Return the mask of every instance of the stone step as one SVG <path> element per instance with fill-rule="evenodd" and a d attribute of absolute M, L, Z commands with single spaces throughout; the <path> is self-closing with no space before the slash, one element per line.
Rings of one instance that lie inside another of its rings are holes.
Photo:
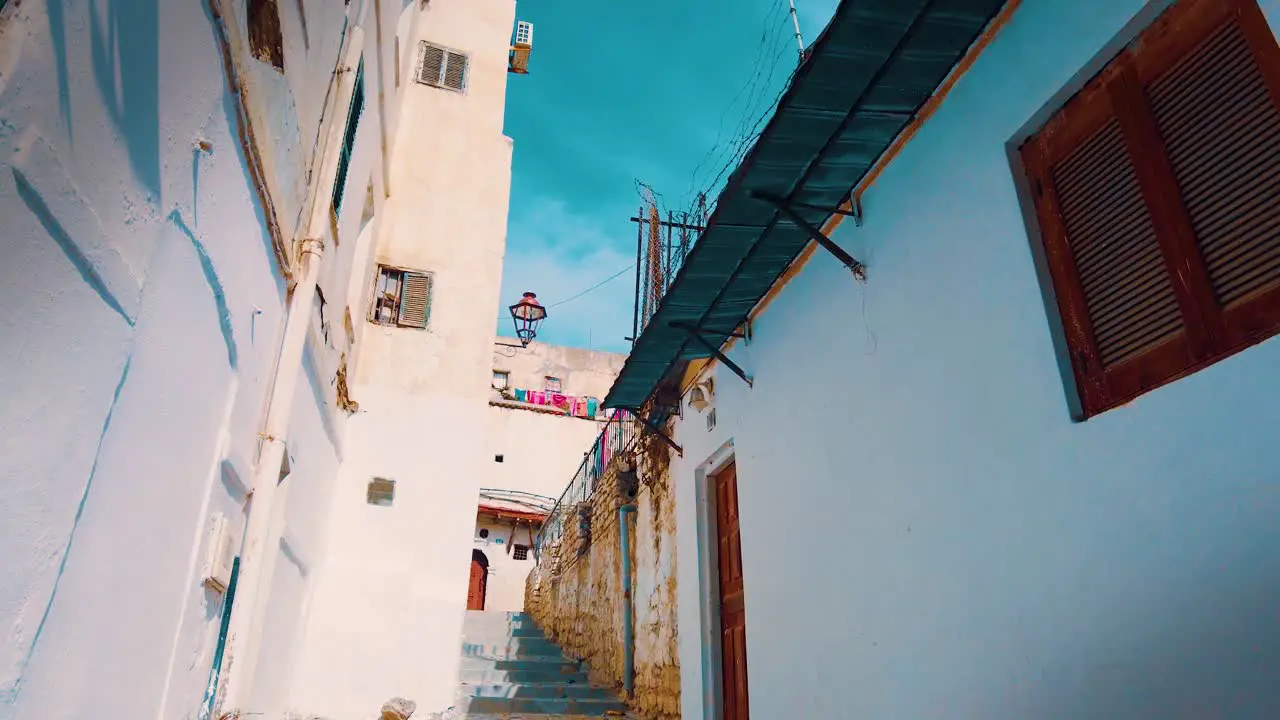
<path fill-rule="evenodd" d="M 491 684 L 463 685 L 462 691 L 465 696 L 474 697 L 499 698 L 615 699 L 613 691 L 607 688 L 591 685 L 552 683 L 527 683 L 519 684 L 503 683 L 501 684 Z"/>
<path fill-rule="evenodd" d="M 501 715 L 509 713 L 598 717 L 606 717 L 611 710 L 616 713 L 624 712 L 626 708 L 625 704 L 617 700 L 609 699 L 519 698 L 497 698 L 473 697 L 461 699 L 458 709 L 469 714 L 496 714 Z"/>
<path fill-rule="evenodd" d="M 546 638 L 519 638 L 496 642 L 464 642 L 461 653 L 465 656 L 483 656 L 513 658 L 528 657 L 563 657 L 563 653 L 560 647 Z"/>

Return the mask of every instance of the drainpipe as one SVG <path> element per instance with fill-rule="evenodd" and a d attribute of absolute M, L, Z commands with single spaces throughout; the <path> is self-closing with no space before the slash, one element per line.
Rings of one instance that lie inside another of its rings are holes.
<path fill-rule="evenodd" d="M 634 682 L 634 662 L 633 601 L 632 592 L 629 526 L 626 515 L 635 513 L 638 508 L 634 505 L 623 505 L 618 508 L 622 560 L 621 581 L 623 589 L 623 644 L 624 656 L 623 683 L 627 699 L 633 698 Z"/>
<path fill-rule="evenodd" d="M 270 536 L 281 467 L 290 426 L 295 391 L 302 373 L 302 362 L 313 311 L 318 277 L 324 250 L 323 238 L 332 204 L 332 189 L 355 80 L 355 73 L 363 48 L 363 32 L 354 26 L 341 65 L 334 79 L 339 89 L 334 94 L 337 105 L 329 124 L 315 183 L 308 188 L 308 201 L 311 211 L 298 244 L 297 281 L 289 299 L 284 331 L 264 423 L 249 508 L 249 515 L 240 554 L 239 587 L 228 630 L 225 655 L 226 683 L 220 690 L 222 717 L 240 718 L 249 697 L 256 661 L 264 588 L 264 574 L 270 550 Z"/>

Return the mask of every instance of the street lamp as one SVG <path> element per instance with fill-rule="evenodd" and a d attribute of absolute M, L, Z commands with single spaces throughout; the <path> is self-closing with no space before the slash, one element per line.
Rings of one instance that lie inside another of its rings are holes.
<path fill-rule="evenodd" d="M 538 302 L 534 293 L 525 291 L 520 301 L 509 308 L 515 326 L 516 334 L 522 346 L 526 347 L 536 336 L 538 328 L 547 315 L 546 309 Z"/>

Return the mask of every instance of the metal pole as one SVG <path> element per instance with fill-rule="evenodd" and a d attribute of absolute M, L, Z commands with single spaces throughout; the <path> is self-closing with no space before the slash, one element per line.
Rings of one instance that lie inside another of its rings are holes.
<path fill-rule="evenodd" d="M 639 327 L 641 280 L 642 271 L 641 262 L 641 256 L 643 244 L 643 224 L 639 221 L 643 216 L 643 205 L 638 210 L 636 218 L 637 222 L 637 245 L 633 324 L 633 331 L 631 340 L 633 350 L 638 337 Z"/>
<path fill-rule="evenodd" d="M 623 589 L 623 604 L 624 688 L 627 699 L 632 698 L 634 690 L 634 648 L 632 584 L 631 579 L 630 530 L 626 515 L 630 513 L 635 513 L 638 508 L 634 505 L 622 505 L 618 510 L 622 564 L 620 581 Z"/>
<path fill-rule="evenodd" d="M 805 51 L 804 43 L 802 37 L 797 12 L 795 5 L 795 0 L 790 0 L 790 13 L 793 23 L 801 62 L 803 62 Z"/>

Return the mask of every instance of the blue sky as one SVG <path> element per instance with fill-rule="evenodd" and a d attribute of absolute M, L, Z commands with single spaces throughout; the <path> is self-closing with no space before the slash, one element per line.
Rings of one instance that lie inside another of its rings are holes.
<path fill-rule="evenodd" d="M 785 0 L 652 0 L 646 3 L 521 0 L 516 16 L 534 23 L 534 46 L 528 76 L 509 75 L 505 127 L 515 144 L 510 213 L 501 300 L 504 309 L 528 289 L 550 309 L 538 339 L 552 343 L 617 351 L 628 351 L 632 322 L 633 266 L 616 279 L 576 299 L 568 299 L 634 264 L 636 226 L 628 221 L 640 204 L 635 179 L 649 183 L 669 208 L 682 209 L 698 189 L 705 189 L 730 160 L 734 142 L 763 113 L 767 115 L 799 57 Z M 828 20 L 838 0 L 796 0 L 805 42 L 810 43 Z M 499 332 L 511 335 L 511 320 L 505 313 L 498 323 Z"/>

